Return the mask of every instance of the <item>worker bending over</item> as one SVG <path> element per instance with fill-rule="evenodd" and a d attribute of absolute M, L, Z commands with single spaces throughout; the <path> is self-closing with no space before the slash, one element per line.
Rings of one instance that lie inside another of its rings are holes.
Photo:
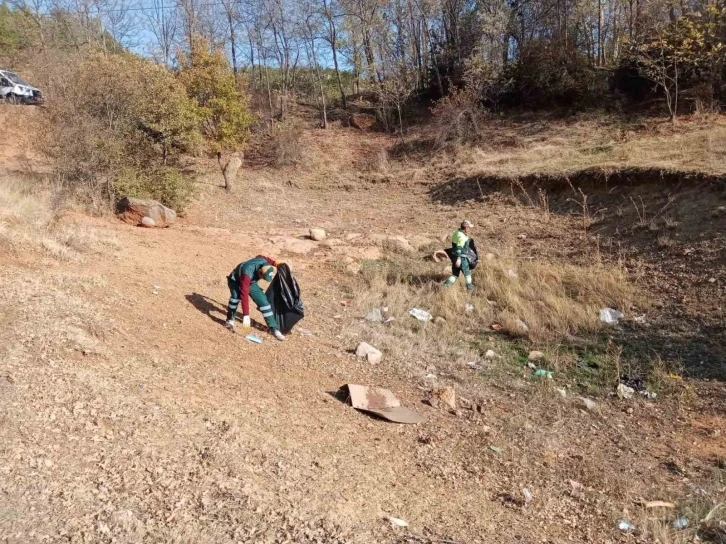
<path fill-rule="evenodd" d="M 285 336 L 280 332 L 271 306 L 264 292 L 257 282 L 262 279 L 270 283 L 274 276 L 274 268 L 283 263 L 277 262 L 270 258 L 260 255 L 238 265 L 227 278 L 230 291 L 230 297 L 227 312 L 226 327 L 234 332 L 235 326 L 235 317 L 240 301 L 242 302 L 243 322 L 243 328 L 248 329 L 251 325 L 249 313 L 249 297 L 253 300 L 262 314 L 268 327 L 275 338 L 281 341 L 285 340 Z"/>

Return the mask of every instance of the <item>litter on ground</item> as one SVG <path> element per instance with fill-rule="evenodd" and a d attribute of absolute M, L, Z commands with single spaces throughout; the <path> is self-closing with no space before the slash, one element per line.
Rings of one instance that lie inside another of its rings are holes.
<path fill-rule="evenodd" d="M 342 386 L 341 390 L 347 392 L 349 402 L 355 409 L 371 413 L 390 421 L 398 423 L 409 424 L 421 423 L 424 419 L 421 415 L 405 407 L 401 406 L 400 402 L 391 391 L 383 388 L 372 387 L 354 384 L 347 384 Z"/>
<path fill-rule="evenodd" d="M 255 343 L 260 344 L 262 343 L 262 339 L 261 338 L 257 336 L 252 334 L 245 335 L 245 339 L 249 341 Z"/>
<path fill-rule="evenodd" d="M 613 326 L 617 325 L 620 319 L 621 319 L 625 316 L 619 311 L 611 308 L 602 308 L 599 312 L 599 317 L 601 322 L 608 325 Z"/>
<path fill-rule="evenodd" d="M 424 310 L 417 308 L 412 308 L 409 312 L 413 317 L 420 321 L 424 321 L 425 322 L 429 321 L 434 317 L 430 313 Z"/>

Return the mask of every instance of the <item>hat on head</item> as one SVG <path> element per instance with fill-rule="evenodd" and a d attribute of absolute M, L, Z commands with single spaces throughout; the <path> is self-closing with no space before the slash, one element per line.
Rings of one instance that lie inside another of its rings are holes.
<path fill-rule="evenodd" d="M 271 282 L 274 276 L 274 269 L 273 267 L 268 265 L 269 266 L 264 266 L 260 268 L 261 275 L 264 280 L 268 282 Z"/>
<path fill-rule="evenodd" d="M 463 220 L 461 224 L 461 228 L 470 228 L 474 226 L 469 220 Z"/>

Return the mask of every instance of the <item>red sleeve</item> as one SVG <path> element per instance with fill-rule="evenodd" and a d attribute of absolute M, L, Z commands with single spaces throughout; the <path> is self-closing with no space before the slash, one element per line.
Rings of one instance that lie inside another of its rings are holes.
<path fill-rule="evenodd" d="M 256 257 L 264 259 L 272 266 L 277 267 L 277 265 L 276 261 L 269 257 L 263 255 L 259 255 Z"/>
<path fill-rule="evenodd" d="M 249 293 L 251 282 L 251 277 L 245 274 L 242 274 L 240 279 L 241 293 L 240 297 L 242 304 L 243 316 L 249 316 Z"/>

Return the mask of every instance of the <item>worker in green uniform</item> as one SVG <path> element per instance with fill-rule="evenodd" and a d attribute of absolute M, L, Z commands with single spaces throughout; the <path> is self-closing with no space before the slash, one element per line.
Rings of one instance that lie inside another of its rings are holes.
<path fill-rule="evenodd" d="M 274 276 L 274 268 L 283 263 L 261 255 L 239 264 L 227 278 L 231 295 L 228 303 L 226 325 L 228 329 L 234 332 L 235 326 L 235 316 L 240 302 L 242 302 L 243 320 L 243 329 L 249 329 L 251 325 L 249 310 L 249 297 L 253 300 L 262 314 L 272 334 L 280 341 L 284 341 L 285 337 L 279 330 L 272 308 L 264 292 L 257 282 L 262 279 L 270 283 Z"/>
<path fill-rule="evenodd" d="M 470 235 L 473 225 L 469 220 L 463 220 L 460 226 L 452 235 L 452 275 L 444 282 L 444 286 L 449 286 L 453 285 L 461 273 L 463 272 L 465 278 L 467 291 L 471 293 L 474 289 L 472 281 L 472 274 L 469 266 L 468 251 L 471 240 Z"/>

